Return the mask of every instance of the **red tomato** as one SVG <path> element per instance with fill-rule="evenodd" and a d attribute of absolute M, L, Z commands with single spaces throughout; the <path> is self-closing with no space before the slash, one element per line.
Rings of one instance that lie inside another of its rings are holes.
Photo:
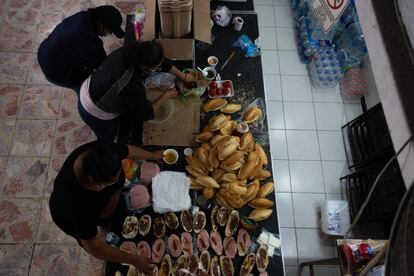
<path fill-rule="evenodd" d="M 213 88 L 218 88 L 219 85 L 218 84 L 216 81 L 214 81 L 210 83 L 210 87 Z"/>
<path fill-rule="evenodd" d="M 230 88 L 226 87 L 224 87 L 222 91 L 222 94 L 226 96 L 230 94 L 231 91 Z"/>
<path fill-rule="evenodd" d="M 222 94 L 222 90 L 223 89 L 219 88 L 217 89 L 216 90 L 216 95 L 221 96 Z"/>
<path fill-rule="evenodd" d="M 226 81 L 223 83 L 223 87 L 226 88 L 231 88 L 232 84 L 231 86 L 231 81 Z"/>
<path fill-rule="evenodd" d="M 209 90 L 209 94 L 211 97 L 215 97 L 216 95 L 216 91 L 217 89 L 216 88 L 212 88 Z"/>

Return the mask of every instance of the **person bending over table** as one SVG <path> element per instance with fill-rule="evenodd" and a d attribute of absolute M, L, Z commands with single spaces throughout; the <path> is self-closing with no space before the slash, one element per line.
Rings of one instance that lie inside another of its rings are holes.
<path fill-rule="evenodd" d="M 119 11 L 113 6 L 106 5 L 79 12 L 63 20 L 40 45 L 38 51 L 37 56 L 39 64 L 46 78 L 51 82 L 59 86 L 66 87 L 75 90 L 78 94 L 82 82 L 99 67 L 107 55 L 104 49 L 100 36 L 106 36 L 113 33 L 119 38 L 124 37 L 124 32 L 121 27 L 122 21 L 122 17 Z"/>
<path fill-rule="evenodd" d="M 154 41 L 147 41 L 143 42 L 135 42 L 127 46 L 122 47 L 116 50 L 107 57 L 99 68 L 81 84 L 80 99 L 78 103 L 79 114 L 84 121 L 96 134 L 98 140 L 109 142 L 113 142 L 116 135 L 120 115 L 128 114 L 129 120 L 138 122 L 134 125 L 138 125 L 145 121 L 150 120 L 154 118 L 154 112 L 158 110 L 163 103 L 168 100 L 177 96 L 178 92 L 173 88 L 169 89 L 162 94 L 158 99 L 151 103 L 147 99 L 143 80 L 151 73 L 157 71 L 168 72 L 181 79 L 186 82 L 193 82 L 193 76 L 182 72 L 172 65 L 172 62 L 164 57 L 162 46 L 158 43 Z"/>
<path fill-rule="evenodd" d="M 148 258 L 128 254 L 106 243 L 104 234 L 99 231 L 101 226 L 106 226 L 105 224 L 116 209 L 125 179 L 122 169 L 122 160 L 126 158 L 145 160 L 157 160 L 162 158 L 162 151 L 150 152 L 135 146 L 123 144 L 104 144 L 98 141 L 94 141 L 81 146 L 76 149 L 68 156 L 56 177 L 49 202 L 51 216 L 56 225 L 67 234 L 75 238 L 86 251 L 97 258 L 108 261 L 132 264 L 140 271 L 147 272 L 152 271 L 153 266 Z"/>

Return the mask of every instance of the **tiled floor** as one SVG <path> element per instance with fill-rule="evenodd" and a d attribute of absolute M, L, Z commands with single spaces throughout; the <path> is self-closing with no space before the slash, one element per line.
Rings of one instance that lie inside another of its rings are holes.
<path fill-rule="evenodd" d="M 116 5 L 124 13 L 130 12 L 135 4 L 132 0 L 24 0 L 0 1 L 0 110 L 0 275 L 99 275 L 102 268 L 102 262 L 87 256 L 74 241 L 55 227 L 51 220 L 47 205 L 53 180 L 65 157 L 77 146 L 95 138 L 80 119 L 76 107 L 76 98 L 72 91 L 50 85 L 43 77 L 37 62 L 35 53 L 38 45 L 63 18 L 81 9 L 107 3 Z M 288 0 L 254 0 L 259 17 L 265 85 L 269 116 L 271 144 L 282 240 L 287 275 L 295 275 L 299 262 L 314 259 L 333 256 L 332 240 L 323 236 L 318 229 L 317 208 L 319 203 L 327 198 L 340 198 L 341 192 L 337 178 L 345 172 L 344 155 L 339 127 L 345 121 L 349 121 L 360 113 L 360 106 L 356 103 L 343 103 L 338 90 L 319 90 L 311 88 L 305 66 L 299 62 L 295 49 L 293 23 Z M 105 40 L 105 48 L 110 51 L 118 47 L 121 42 L 110 38 Z M 334 275 L 338 272 L 333 268 L 323 267 L 317 269 L 318 275 Z"/>
<path fill-rule="evenodd" d="M 64 159 L 75 147 L 94 139 L 94 135 L 85 125 L 78 115 L 76 97 L 74 92 L 51 85 L 45 80 L 38 66 L 35 53 L 39 44 L 54 27 L 58 23 L 66 16 L 93 6 L 107 3 L 115 5 L 125 13 L 131 12 L 135 5 L 134 1 L 90 0 L 8 0 L 0 2 L 0 179 L 0 275 L 101 275 L 103 262 L 87 256 L 74 240 L 66 235 L 54 225 L 49 214 L 48 201 L 53 180 Z M 123 42 L 110 38 L 105 40 L 105 47 L 108 51 L 116 48 Z"/>
<path fill-rule="evenodd" d="M 343 124 L 359 115 L 362 111 L 359 103 L 344 103 L 338 89 L 315 89 L 311 87 L 305 64 L 300 63 L 296 51 L 292 14 L 287 0 L 255 1 L 255 9 L 259 17 L 259 27 L 263 52 L 262 57 L 272 152 L 276 189 L 276 195 L 286 276 L 295 276 L 300 262 L 332 257 L 336 255 L 331 238 L 322 234 L 319 224 L 319 205 L 327 199 L 342 199 L 339 177 L 347 173 L 346 161 L 340 128 Z M 315 269 L 316 275 L 329 276 L 340 275 L 336 267 L 319 267 Z M 306 270 L 302 275 L 309 275 Z"/>

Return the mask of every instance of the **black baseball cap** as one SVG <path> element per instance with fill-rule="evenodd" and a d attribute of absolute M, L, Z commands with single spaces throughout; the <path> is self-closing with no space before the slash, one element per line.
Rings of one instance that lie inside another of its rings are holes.
<path fill-rule="evenodd" d="M 118 38 L 122 38 L 125 36 L 125 32 L 123 31 L 121 27 L 122 21 L 122 16 L 120 12 L 114 6 L 108 5 L 102 5 L 104 6 L 99 6 L 95 8 L 95 13 L 97 17 L 97 18 L 104 26 L 112 31 Z"/>

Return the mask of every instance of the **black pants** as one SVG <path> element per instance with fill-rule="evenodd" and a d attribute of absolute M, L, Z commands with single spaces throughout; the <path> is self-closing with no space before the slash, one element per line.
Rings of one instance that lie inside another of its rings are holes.
<path fill-rule="evenodd" d="M 118 117 L 114 119 L 110 120 L 102 120 L 93 116 L 86 111 L 78 99 L 78 107 L 79 113 L 84 122 L 90 127 L 97 137 L 98 140 L 108 143 L 114 142 L 115 137 L 118 137 L 118 143 L 125 143 L 137 145 L 143 145 L 142 139 L 143 121 L 136 118 L 132 112 L 131 113 L 127 112 L 122 114 Z"/>
<path fill-rule="evenodd" d="M 46 65 L 48 61 L 49 57 L 47 57 L 47 53 L 41 44 L 39 48 L 37 56 L 40 67 L 47 80 L 52 83 L 58 86 L 71 89 L 75 91 L 79 95 L 80 88 L 84 80 L 92 73 L 88 70 L 82 68 L 82 66 L 78 66 L 79 68 L 72 67 L 68 67 L 64 75 L 58 77 L 53 74 L 55 72 L 50 72 Z"/>
<path fill-rule="evenodd" d="M 97 137 L 97 140 L 102 141 L 106 143 L 112 143 L 117 135 L 117 133 L 119 122 L 119 117 L 109 120 L 102 120 L 88 113 L 83 107 L 79 99 L 78 102 L 78 109 L 80 116 L 85 123 L 89 126 Z"/>
<path fill-rule="evenodd" d="M 118 142 L 131 144 L 141 146 L 143 145 L 142 137 L 143 129 L 143 125 L 144 121 L 140 120 L 134 116 L 133 115 L 132 113 L 125 113 L 120 116 L 119 123 Z"/>

